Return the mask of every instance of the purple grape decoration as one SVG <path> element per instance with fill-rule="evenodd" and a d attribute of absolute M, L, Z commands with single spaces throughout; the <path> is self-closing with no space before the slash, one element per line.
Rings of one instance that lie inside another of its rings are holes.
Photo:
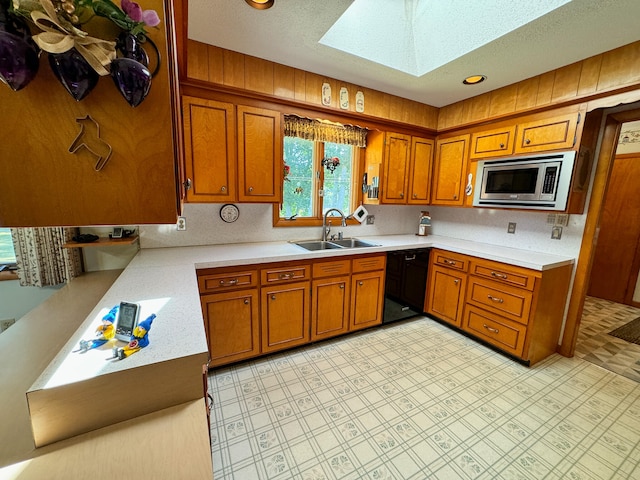
<path fill-rule="evenodd" d="M 76 101 L 80 101 L 88 95 L 98 83 L 99 75 L 76 49 L 74 48 L 59 54 L 48 54 L 50 67 L 58 80 Z"/>
<path fill-rule="evenodd" d="M 32 40 L 26 23 L 21 19 L 9 14 L 4 2 L 0 1 L 0 80 L 5 83 L 14 91 L 19 91 L 34 79 L 39 69 L 39 49 Z"/>

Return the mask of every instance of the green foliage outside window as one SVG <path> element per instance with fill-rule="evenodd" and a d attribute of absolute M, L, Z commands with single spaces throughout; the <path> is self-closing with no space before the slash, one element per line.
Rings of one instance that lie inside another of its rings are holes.
<path fill-rule="evenodd" d="M 320 216 L 316 214 L 318 202 L 322 201 L 322 208 L 323 212 L 331 208 L 338 208 L 346 214 L 351 213 L 352 197 L 351 187 L 352 183 L 353 148 L 349 145 L 324 142 L 324 158 L 339 157 L 340 165 L 332 172 L 321 166 L 321 158 L 314 158 L 314 152 L 318 151 L 312 141 L 284 136 L 284 161 L 289 168 L 289 172 L 284 183 L 283 202 L 280 217 L 288 218 L 294 215 L 298 218 Z M 324 168 L 324 185 L 321 184 L 321 176 L 318 171 Z M 323 191 L 323 198 L 318 194 Z"/>

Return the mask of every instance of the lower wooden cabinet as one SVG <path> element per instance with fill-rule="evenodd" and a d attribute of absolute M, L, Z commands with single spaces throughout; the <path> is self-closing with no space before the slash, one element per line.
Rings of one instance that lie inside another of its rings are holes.
<path fill-rule="evenodd" d="M 531 365 L 544 359 L 556 351 L 572 269 L 572 265 L 566 265 L 542 271 L 538 271 L 469 256 L 434 249 L 432 252 L 426 306 L 425 310 L 430 314 L 499 349 Z"/>
<path fill-rule="evenodd" d="M 269 287 L 261 289 L 261 307 L 262 353 L 267 353 L 304 344 L 308 342 L 310 338 L 309 292 L 310 288 L 310 281 L 304 281 Z"/>
<path fill-rule="evenodd" d="M 232 363 L 346 333 L 382 323 L 386 254 L 347 256 L 329 260 L 319 260 L 313 263 L 301 262 L 286 262 L 202 270 L 197 273 L 212 367 Z"/>
<path fill-rule="evenodd" d="M 248 290 L 243 290 L 205 295 L 201 296 L 201 302 L 203 311 L 211 361 L 209 365 L 214 366 L 250 358 L 260 353 L 258 297 L 256 288 Z"/>

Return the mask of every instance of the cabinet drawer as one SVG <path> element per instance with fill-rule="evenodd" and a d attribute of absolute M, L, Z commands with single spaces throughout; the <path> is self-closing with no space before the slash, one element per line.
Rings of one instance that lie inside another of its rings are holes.
<path fill-rule="evenodd" d="M 348 260 L 341 260 L 337 261 L 320 262 L 312 264 L 312 272 L 313 278 L 320 278 L 330 276 L 335 276 L 342 275 L 350 273 L 351 262 Z"/>
<path fill-rule="evenodd" d="M 433 264 L 438 265 L 457 270 L 466 272 L 468 268 L 468 258 L 462 255 L 450 252 L 438 250 L 434 250 L 432 254 L 433 258 Z"/>
<path fill-rule="evenodd" d="M 532 293 L 526 290 L 471 276 L 469 279 L 467 291 L 467 302 L 471 302 L 481 307 L 500 315 L 506 315 L 514 320 L 524 324 L 528 323 L 532 299 Z"/>
<path fill-rule="evenodd" d="M 352 264 L 352 272 L 355 273 L 367 271 L 380 270 L 385 268 L 386 260 L 386 255 L 377 255 L 379 256 L 360 257 L 353 259 Z"/>
<path fill-rule="evenodd" d="M 261 270 L 261 284 L 264 285 L 280 283 L 290 281 L 306 280 L 310 278 L 310 266 L 307 264 L 301 265 L 287 266 L 287 265 L 268 267 Z"/>
<path fill-rule="evenodd" d="M 514 149 L 516 126 L 511 126 L 493 130 L 474 133 L 471 137 L 471 145 L 470 158 L 475 159 L 494 157 L 512 154 Z"/>
<path fill-rule="evenodd" d="M 256 270 L 245 270 L 236 272 L 222 271 L 218 273 L 198 274 L 198 282 L 199 292 L 202 294 L 233 289 L 252 287 L 256 287 L 258 275 Z"/>
<path fill-rule="evenodd" d="M 515 356 L 522 357 L 524 347 L 527 327 L 523 325 L 510 321 L 507 319 L 477 308 L 471 305 L 467 305 L 465 309 L 463 324 L 463 329 L 468 332 L 478 337 Z"/>
<path fill-rule="evenodd" d="M 495 281 L 533 291 L 535 284 L 535 280 L 538 275 L 533 271 L 518 267 L 490 261 L 480 260 L 472 262 L 470 274 L 491 279 Z"/>

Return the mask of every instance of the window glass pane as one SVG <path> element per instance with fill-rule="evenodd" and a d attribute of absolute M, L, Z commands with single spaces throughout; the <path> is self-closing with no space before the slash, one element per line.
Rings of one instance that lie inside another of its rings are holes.
<path fill-rule="evenodd" d="M 308 217 L 313 215 L 313 201 L 314 197 L 313 190 L 313 155 L 314 145 L 312 141 L 305 140 L 297 138 L 284 136 L 284 159 L 286 164 L 290 169 L 283 186 L 283 202 L 280 216 L 286 218 L 296 215 L 299 217 Z"/>
<path fill-rule="evenodd" d="M 16 261 L 15 256 L 10 229 L 8 228 L 0 228 L 0 264 L 13 263 Z"/>
<path fill-rule="evenodd" d="M 330 159 L 336 156 L 339 160 L 339 165 L 332 171 L 325 166 L 324 177 L 324 186 L 323 213 L 332 208 L 338 208 L 346 215 L 351 213 L 352 197 L 351 187 L 353 167 L 352 169 L 353 147 L 349 145 L 325 142 L 325 159 Z"/>

